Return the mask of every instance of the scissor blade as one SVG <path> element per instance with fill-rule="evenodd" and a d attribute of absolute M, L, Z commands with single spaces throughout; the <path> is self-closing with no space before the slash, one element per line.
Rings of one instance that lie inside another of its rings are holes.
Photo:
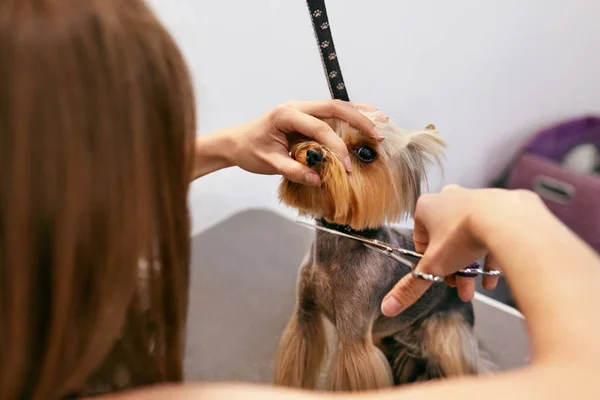
<path fill-rule="evenodd" d="M 416 264 L 413 263 L 409 260 L 393 252 L 389 252 L 381 248 L 368 244 L 363 244 L 368 248 L 383 254 L 394 260 L 407 266 L 412 269 L 416 268 Z"/>
<path fill-rule="evenodd" d="M 295 221 L 298 223 L 319 230 L 335 235 L 344 237 L 356 240 L 361 242 L 365 244 L 369 244 L 378 248 L 384 251 L 389 250 L 387 249 L 394 251 L 393 247 L 388 246 L 381 242 L 375 241 L 346 233 L 331 229 L 318 225 L 309 223 L 302 221 Z"/>
<path fill-rule="evenodd" d="M 297 223 L 338 236 L 344 237 L 362 242 L 365 246 L 375 251 L 377 251 L 409 267 L 414 270 L 417 264 L 410 261 L 410 260 L 398 254 L 399 253 L 405 256 L 411 256 L 419 259 L 423 257 L 423 255 L 414 251 L 402 248 L 374 239 L 369 239 L 335 230 L 318 225 L 299 220 L 296 220 Z M 474 268 L 467 268 L 457 271 L 456 276 L 474 277 L 478 275 L 502 276 L 504 272 L 497 270 L 484 270 L 476 264 L 478 266 Z"/>
<path fill-rule="evenodd" d="M 422 258 L 422 254 L 406 249 L 395 246 L 375 239 L 367 239 L 359 236 L 353 235 L 335 230 L 324 227 L 316 224 L 312 224 L 304 221 L 297 220 L 296 222 L 303 225 L 336 235 L 356 240 L 361 242 L 367 245 L 370 245 L 390 254 L 394 252 L 397 252 L 401 254 L 418 258 Z"/>
<path fill-rule="evenodd" d="M 393 250 L 399 253 L 417 258 L 421 258 L 424 256 L 423 255 L 414 251 L 402 248 L 382 242 L 377 240 L 375 240 L 371 241 L 372 244 L 384 246 Z"/>

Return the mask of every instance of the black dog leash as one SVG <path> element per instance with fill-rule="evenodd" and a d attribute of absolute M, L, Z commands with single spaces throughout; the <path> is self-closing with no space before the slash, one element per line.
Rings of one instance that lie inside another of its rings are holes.
<path fill-rule="evenodd" d="M 320 52 L 323 65 L 332 98 L 345 101 L 349 101 L 347 90 L 341 71 L 337 54 L 334 45 L 333 38 L 325 4 L 325 0 L 306 0 L 311 17 L 314 31 Z"/>

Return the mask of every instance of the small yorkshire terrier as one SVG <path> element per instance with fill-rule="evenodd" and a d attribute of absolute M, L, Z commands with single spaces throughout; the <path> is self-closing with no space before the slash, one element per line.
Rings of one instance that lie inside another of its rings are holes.
<path fill-rule="evenodd" d="M 413 382 L 480 372 L 479 349 L 473 333 L 474 317 L 472 303 L 460 300 L 456 288 L 436 283 L 412 306 L 395 318 L 387 318 L 379 311 L 383 298 L 401 278 L 410 272 L 409 267 L 396 262 L 354 240 L 317 230 L 315 239 L 300 268 L 295 309 L 283 333 L 275 355 L 274 383 L 281 386 L 336 391 L 353 391 L 375 389 Z M 422 130 L 401 130 L 388 120 L 383 121 L 377 113 L 366 113 L 384 134 L 384 140 L 380 142 L 340 120 L 325 120 L 346 144 L 352 159 L 353 170 L 348 174 L 339 159 L 328 149 L 313 141 L 300 142 L 291 149 L 291 157 L 313 169 L 321 176 L 322 184 L 318 187 L 299 185 L 284 178 L 278 190 L 281 202 L 298 210 L 300 214 L 314 217 L 319 225 L 413 250 L 412 231 L 385 226 L 413 213 L 429 165 L 439 163 L 446 144 L 432 124 Z M 328 344 L 325 323 L 334 328 L 335 337 L 333 345 Z"/>

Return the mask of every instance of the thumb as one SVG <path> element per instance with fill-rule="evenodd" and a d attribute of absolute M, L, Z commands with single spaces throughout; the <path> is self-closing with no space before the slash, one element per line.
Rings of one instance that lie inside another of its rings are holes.
<path fill-rule="evenodd" d="M 296 183 L 311 186 L 317 186 L 321 184 L 320 176 L 312 169 L 296 161 L 287 154 L 274 153 L 271 158 L 271 162 L 273 166 L 278 172 L 280 174 L 289 180 Z"/>
<path fill-rule="evenodd" d="M 433 282 L 421 279 L 414 275 L 411 271 L 396 283 L 396 284 L 384 298 L 381 305 L 381 311 L 385 316 L 390 317 L 396 316 L 414 304 L 429 288 Z M 437 269 L 432 261 L 437 257 L 431 255 L 437 253 L 438 248 L 432 248 L 430 246 L 416 266 L 414 270 L 424 273 L 430 273 L 438 275 L 432 272 Z M 429 237 L 423 238 L 424 243 L 428 241 Z M 427 247 L 427 243 L 423 246 Z"/>
<path fill-rule="evenodd" d="M 456 229 L 436 246 L 428 245 L 423 257 L 418 263 L 415 269 L 422 273 L 432 274 L 436 276 L 447 276 L 472 263 L 485 254 L 484 250 L 479 248 L 477 244 L 471 242 L 465 229 Z M 396 316 L 416 302 L 432 284 L 432 282 L 421 279 L 410 273 L 401 279 L 387 295 L 382 302 L 381 310 L 384 315 L 391 317 Z"/>
<path fill-rule="evenodd" d="M 387 295 L 382 302 L 381 310 L 384 315 L 388 317 L 393 317 L 399 314 L 408 308 L 418 300 L 425 292 L 431 286 L 432 282 L 422 280 L 409 273 L 401 279 Z"/>

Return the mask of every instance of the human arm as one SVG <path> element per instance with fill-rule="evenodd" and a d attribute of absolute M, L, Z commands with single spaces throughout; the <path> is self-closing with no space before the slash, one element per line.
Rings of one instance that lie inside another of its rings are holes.
<path fill-rule="evenodd" d="M 520 399 L 561 399 L 572 397 L 579 399 L 597 399 L 600 392 L 599 343 L 597 337 L 600 330 L 600 294 L 594 289 L 600 282 L 600 260 L 590 249 L 554 218 L 535 196 L 528 193 L 490 189 L 474 190 L 447 188 L 439 194 L 423 196 L 417 206 L 415 235 L 419 245 L 426 250 L 421 268 L 431 266 L 427 271 L 450 274 L 482 255 L 493 254 L 498 265 L 502 266 L 512 290 L 527 320 L 534 352 L 533 364 L 524 368 L 495 375 L 444 380 L 412 385 L 375 392 L 330 394 L 242 384 L 192 384 L 152 389 L 110 397 L 115 400 L 194 399 L 302 400 L 306 399 L 407 400 L 478 400 L 482 398 L 493 400 Z M 407 289 L 416 297 L 419 289 L 409 285 Z M 446 269 L 434 267 L 439 261 Z"/>
<path fill-rule="evenodd" d="M 307 137 L 327 146 L 351 169 L 347 147 L 328 124 L 321 119 L 338 118 L 382 141 L 382 139 L 373 122 L 358 110 L 375 111 L 374 107 L 362 104 L 341 102 L 336 100 L 327 101 L 293 101 L 277 107 L 257 119 L 234 127 L 213 132 L 196 137 L 193 180 L 215 171 L 233 166 L 237 166 L 250 172 L 261 174 L 280 174 L 295 182 L 311 185 L 319 185 L 319 177 L 314 171 L 292 159 L 289 154 L 289 147 L 301 137 Z"/>
<path fill-rule="evenodd" d="M 578 359 L 587 363 L 600 360 L 600 345 L 597 339 L 600 328 L 600 293 L 596 290 L 600 283 L 600 261 L 597 254 L 571 232 L 547 209 L 538 196 L 530 192 L 495 189 L 468 190 L 451 185 L 439 194 L 423 196 L 419 201 L 415 215 L 415 242 L 417 250 L 424 253 L 417 270 L 443 276 L 447 276 L 487 254 L 493 267 L 503 269 L 512 292 L 527 320 L 535 361 L 551 359 L 566 360 Z M 393 316 L 409 306 L 429 287 L 430 283 L 406 275 L 385 299 L 382 309 L 386 315 Z M 386 305 L 391 297 L 402 305 L 391 313 Z M 462 283 L 473 279 L 461 278 Z"/>
<path fill-rule="evenodd" d="M 208 133 L 200 136 L 196 136 L 194 144 L 194 164 L 192 176 L 192 181 L 216 171 L 234 166 L 234 162 L 231 158 L 229 153 L 234 145 L 232 130 L 228 129 L 224 129 Z"/>
<path fill-rule="evenodd" d="M 501 374 L 482 377 L 468 377 L 460 379 L 452 379 L 408 385 L 400 388 L 392 388 L 378 391 L 345 393 L 328 393 L 266 386 L 253 384 L 227 383 L 192 383 L 181 385 L 158 386 L 131 392 L 105 396 L 92 400 L 194 400 L 198 399 L 209 400 L 382 400 L 479 400 L 534 399 L 561 400 L 572 397 L 578 400 L 597 400 L 599 386 L 595 380 L 594 371 L 565 366 L 565 368 L 538 365 Z"/>

